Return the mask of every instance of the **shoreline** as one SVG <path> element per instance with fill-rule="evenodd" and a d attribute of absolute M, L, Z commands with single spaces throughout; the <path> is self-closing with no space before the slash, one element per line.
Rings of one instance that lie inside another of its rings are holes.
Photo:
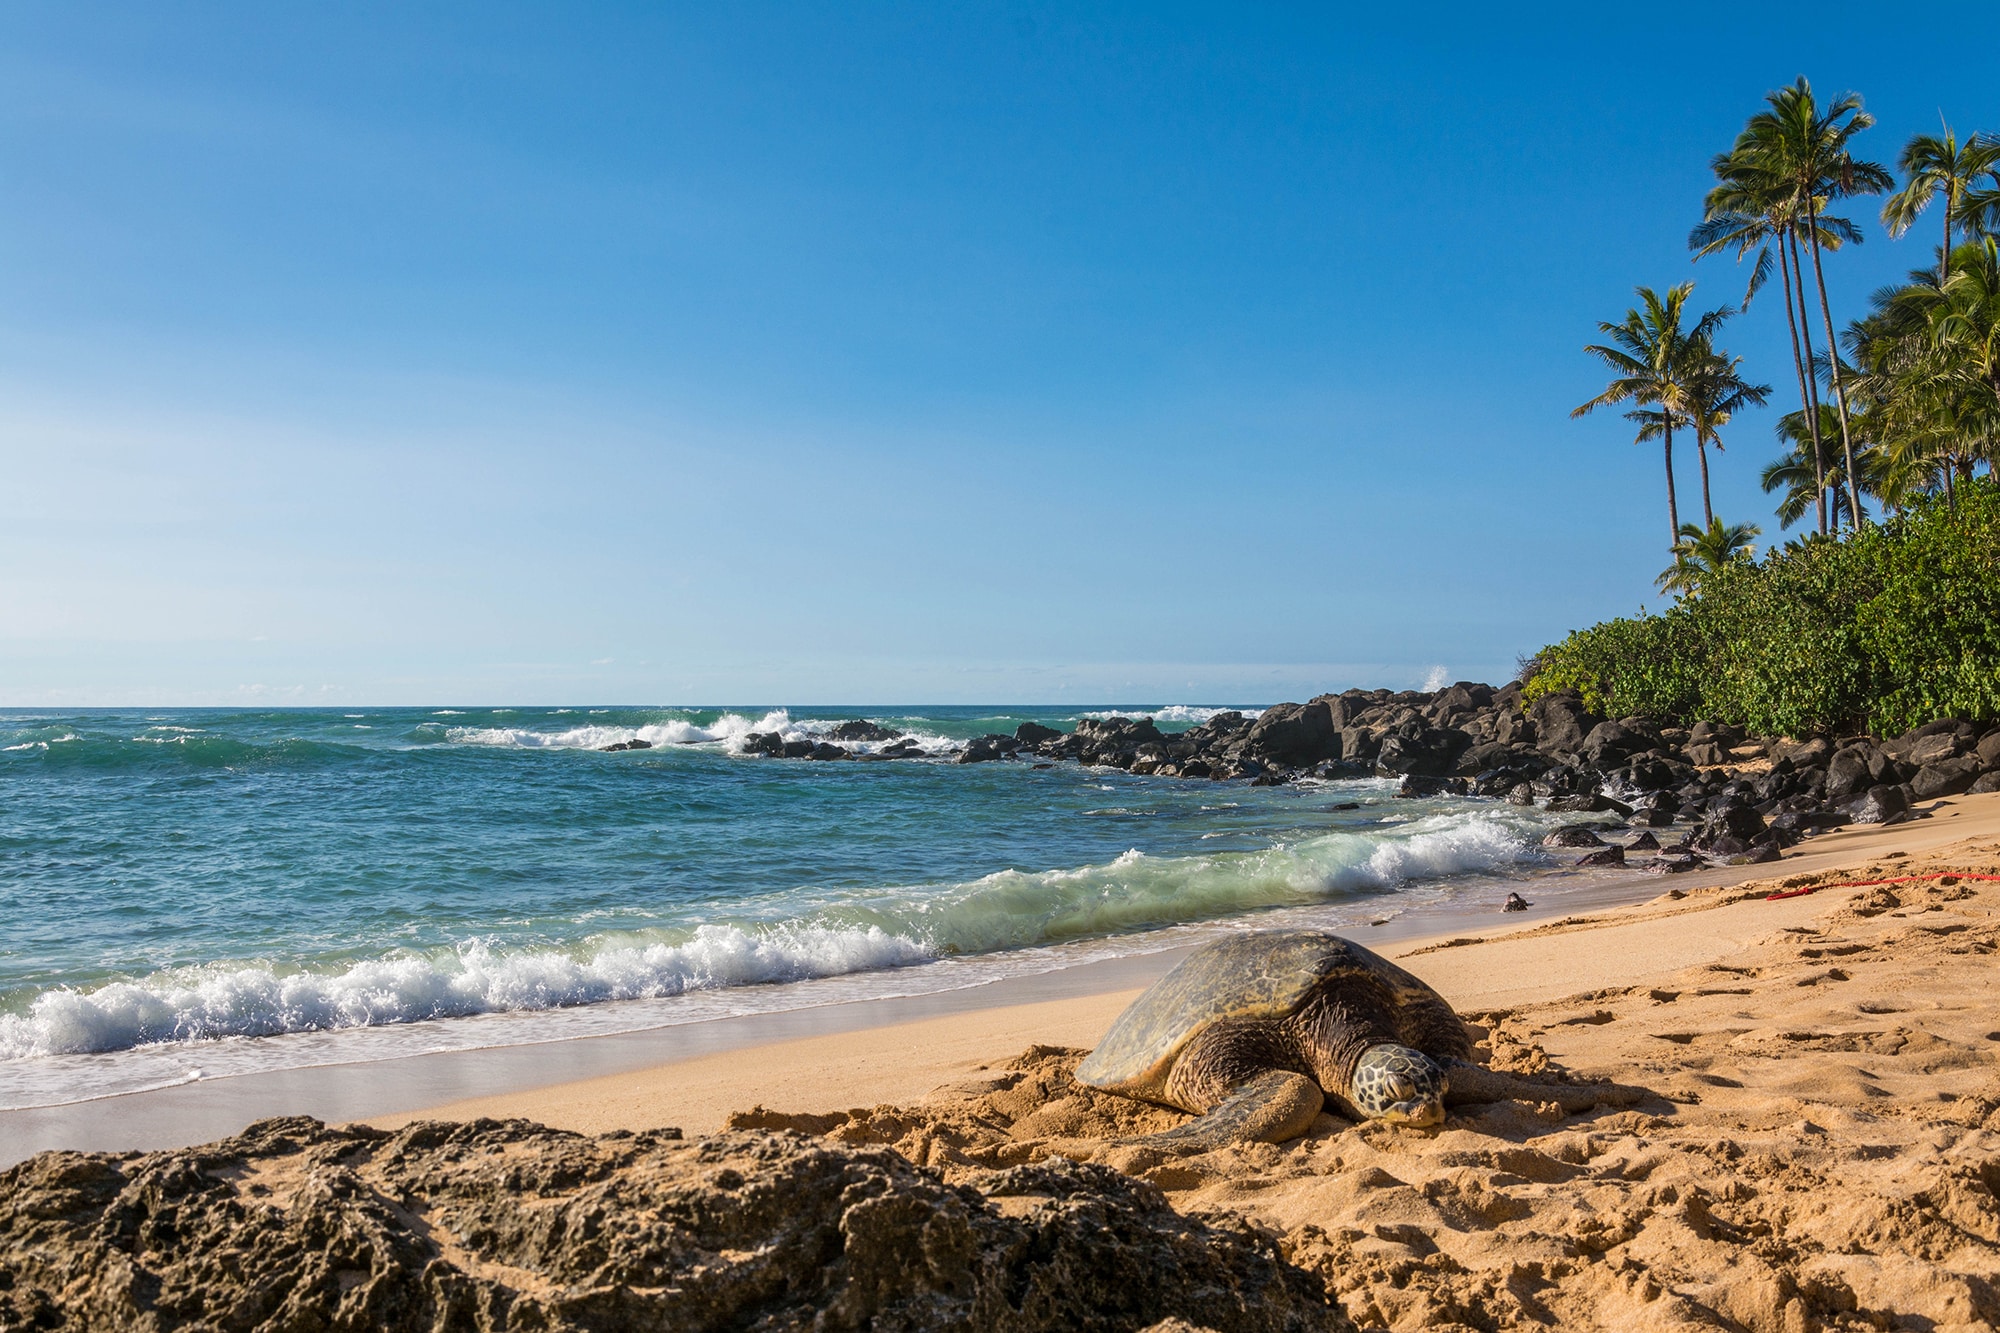
<path fill-rule="evenodd" d="M 389 1125 L 426 1117 L 507 1114 L 612 1129 L 612 1111 L 581 1112 L 586 1104 L 626 1106 L 626 1116 L 708 1133 L 732 1112 L 774 1100 L 794 1110 L 845 1110 L 863 1090 L 914 1097 L 980 1061 L 1006 1058 L 1027 1044 L 1088 1044 L 1131 995 L 1166 970 L 1191 945 L 1097 961 L 952 990 L 851 1001 L 615 1033 L 234 1075 L 56 1106 L 0 1111 L 0 1167 L 48 1148 L 120 1151 L 184 1146 L 234 1132 L 252 1120 L 285 1113 Z M 1783 875 L 1809 874 L 1895 852 L 1913 856 L 1968 837 L 2000 834 L 2000 793 L 1941 801 L 1930 817 L 1891 827 L 1867 826 L 1821 835 L 1776 864 L 1729 866 L 1671 877 L 1608 879 L 1517 916 L 1464 910 L 1354 934 L 1399 960 L 1474 932 L 1492 943 L 1542 930 L 1580 911 L 1626 919 L 1670 890 L 1686 893 Z M 1808 917 L 1818 909 L 1808 897 L 1784 914 Z M 1470 999 L 1440 986 L 1456 1004 Z M 842 1067 L 865 1072 L 836 1078 Z M 817 1081 L 818 1097 L 801 1095 Z"/>
<path fill-rule="evenodd" d="M 1184 951 L 1144 956 L 1157 966 L 1128 970 L 1129 986 L 1116 992 L 1097 987 L 1012 1004 L 973 1004 L 951 1014 L 917 1013 L 902 1023 L 866 1025 L 834 1033 L 783 1035 L 718 1052 L 704 1052 L 635 1069 L 442 1103 L 417 1104 L 362 1118 L 385 1128 L 424 1119 L 525 1118 L 584 1132 L 676 1126 L 691 1134 L 716 1132 L 732 1113 L 774 1103 L 789 1112 L 826 1114 L 876 1102 L 913 1099 L 1035 1045 L 1090 1045 L 1122 1008 Z M 1671 893 L 1693 896 L 1750 882 L 1826 873 L 1885 857 L 1922 857 L 1974 839 L 2000 837 L 2000 792 L 1939 802 L 1929 817 L 1890 827 L 1866 826 L 1820 836 L 1777 864 L 1730 866 L 1631 883 L 1622 903 L 1592 907 L 1569 903 L 1520 915 L 1467 916 L 1453 929 L 1381 939 L 1356 936 L 1434 985 L 1463 1013 L 1622 985 L 1728 953 L 1758 935 L 1813 920 L 1829 907 L 1818 893 L 1766 905 L 1729 923 L 1705 915 L 1696 929 L 1685 913 L 1667 905 L 1665 915 L 1681 919 L 1671 930 L 1656 923 Z M 1621 943 L 1598 954 L 1546 947 L 1553 934 L 1594 932 Z M 1528 955 L 1529 963 L 1494 962 L 1509 951 Z"/>

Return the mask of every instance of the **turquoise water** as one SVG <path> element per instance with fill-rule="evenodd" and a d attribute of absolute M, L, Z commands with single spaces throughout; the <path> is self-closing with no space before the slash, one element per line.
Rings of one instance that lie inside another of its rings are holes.
<path fill-rule="evenodd" d="M 1534 872 L 1546 814 L 1485 801 L 1396 801 L 1390 783 L 1371 781 L 1260 788 L 1025 762 L 951 763 L 962 740 L 1034 720 L 1069 729 L 1083 713 L 1053 709 L 879 708 L 865 715 L 913 735 L 931 758 L 862 763 L 767 760 L 735 752 L 751 729 L 813 737 L 854 709 L 472 709 L 14 712 L 0 715 L 0 1105 L 60 1101 L 177 1077 L 383 1054 L 384 1031 L 421 1025 L 426 1048 L 665 1023 L 750 1008 L 972 983 L 1073 958 L 1158 947 L 1203 924 L 1255 917 L 1360 922 Z M 1216 709 L 1179 708 L 1106 710 L 1152 713 L 1166 730 L 1194 724 Z M 637 736 L 656 748 L 605 754 L 598 747 Z M 836 989 L 789 987 L 821 978 L 848 978 Z"/>

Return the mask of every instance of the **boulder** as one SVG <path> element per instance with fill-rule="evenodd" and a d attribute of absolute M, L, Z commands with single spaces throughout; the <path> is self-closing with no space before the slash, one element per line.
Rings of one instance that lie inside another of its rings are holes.
<path fill-rule="evenodd" d="M 1136 750 L 1139 745 L 1164 742 L 1165 738 L 1158 730 L 1152 719 L 1116 716 L 1107 718 L 1086 718 L 1079 721 L 1071 737 L 1084 746 L 1101 752 Z"/>
<path fill-rule="evenodd" d="M 1379 771 L 1391 774 L 1412 773 L 1430 775 L 1450 773 L 1459 754 L 1469 745 L 1470 738 L 1459 730 L 1429 727 L 1418 724 L 1386 736 L 1374 760 Z"/>
<path fill-rule="evenodd" d="M 1601 770 L 1616 768 L 1624 764 L 1634 755 L 1654 748 L 1657 740 L 1617 721 L 1606 721 L 1598 724 L 1586 735 L 1578 752 L 1591 765 Z"/>
<path fill-rule="evenodd" d="M 1411 774 L 1405 777 L 1397 792 L 1398 798 L 1418 798 L 1445 795 L 1467 795 L 1471 785 L 1466 778 Z"/>
<path fill-rule="evenodd" d="M 1576 862 L 1577 867 L 1621 867 L 1625 865 L 1625 848 L 1615 845 L 1611 845 L 1585 855 Z"/>
<path fill-rule="evenodd" d="M 1645 830 L 1626 844 L 1626 851 L 1658 851 L 1660 844 L 1656 837 L 1650 830 Z"/>
<path fill-rule="evenodd" d="M 1029 721 L 1020 724 L 1015 733 L 1015 739 L 1023 745 L 1034 746 L 1058 739 L 1064 735 L 1060 730 L 1034 722 Z"/>
<path fill-rule="evenodd" d="M 1470 794 L 1485 797 L 1505 797 L 1518 786 L 1525 785 L 1529 780 L 1529 774 L 1509 767 L 1477 773 L 1470 780 Z"/>
<path fill-rule="evenodd" d="M 1685 747 L 1684 751 L 1690 763 L 1699 767 L 1712 767 L 1730 764 L 1734 761 L 1729 748 L 1718 742 L 1695 742 L 1691 741 Z"/>
<path fill-rule="evenodd" d="M 1898 815 L 1907 815 L 1909 807 L 1907 798 L 1900 787 L 1879 783 L 1864 794 L 1849 801 L 1844 808 L 1852 822 L 1860 824 L 1880 824 L 1889 822 Z"/>
<path fill-rule="evenodd" d="M 1343 753 L 1330 708 L 1324 703 L 1282 703 L 1265 710 L 1251 727 L 1245 742 L 1245 751 L 1260 758 L 1292 765 L 1311 765 L 1325 760 L 1343 758 Z"/>
<path fill-rule="evenodd" d="M 1747 841 L 1766 829 L 1767 823 L 1763 815 L 1752 806 L 1736 801 L 1729 801 L 1709 811 L 1703 819 L 1700 838 L 1710 841 L 1726 837 Z"/>
<path fill-rule="evenodd" d="M 1353 1333 L 1319 1280 L 1283 1261 L 1273 1239 L 1238 1222 L 1176 1213 L 1158 1188 L 1105 1167 L 1063 1161 L 968 1174 L 954 1186 L 885 1148 L 849 1146 L 795 1132 L 732 1131 L 689 1142 L 673 1129 L 586 1136 L 519 1121 L 418 1122 L 393 1132 L 296 1118 L 258 1121 L 232 1140 L 150 1154 L 43 1153 L 0 1175 L 0 1327 L 93 1333 L 133 1329 L 381 1330 L 385 1333 L 631 1330 L 963 1329 L 973 1333 L 1142 1328 L 1174 1316 L 1218 1332 Z"/>
<path fill-rule="evenodd" d="M 1593 826 L 1580 824 L 1560 827 L 1546 834 L 1542 840 L 1542 846 L 1551 848 L 1600 847 L 1607 845 Z"/>
<path fill-rule="evenodd" d="M 1864 741 L 1843 747 L 1828 762 L 1825 792 L 1828 799 L 1839 800 L 1864 792 L 1881 781 L 1888 761 L 1885 755 L 1869 742 Z"/>
<path fill-rule="evenodd" d="M 634 738 L 629 740 L 600 747 L 603 752 L 618 752 L 640 750 L 647 750 L 653 748 L 653 743 L 641 738 Z"/>
<path fill-rule="evenodd" d="M 1704 744 L 1716 744 L 1727 750 L 1743 744 L 1745 736 L 1741 729 L 1729 724 L 1709 721 L 1695 722 L 1689 731 L 1687 741 L 1689 745 Z"/>
<path fill-rule="evenodd" d="M 851 743 L 860 742 L 875 743 L 893 740 L 904 734 L 899 731 L 883 727 L 867 719 L 852 719 L 840 723 L 824 733 L 826 739 L 836 742 Z"/>
<path fill-rule="evenodd" d="M 962 764 L 994 761 L 1005 758 L 1020 748 L 1022 744 L 1014 737 L 998 734 L 988 734 L 968 741 L 958 754 L 955 762 Z"/>
<path fill-rule="evenodd" d="M 1493 738 L 1504 743 L 1530 745 L 1536 742 L 1536 727 L 1516 702 L 1496 712 L 1493 723 Z"/>
<path fill-rule="evenodd" d="M 742 753 L 780 758 L 783 754 L 785 742 L 779 733 L 771 732 L 754 732 L 746 735 L 742 744 Z"/>
<path fill-rule="evenodd" d="M 1969 747 L 1955 732 L 1947 731 L 1917 738 L 1902 754 L 1895 756 L 1921 769 L 1957 758 L 1966 753 Z"/>
<path fill-rule="evenodd" d="M 1796 768 L 1818 767 L 1823 768 L 1831 757 L 1833 752 L 1832 744 L 1824 738 L 1816 737 L 1798 741 L 1781 740 L 1769 748 L 1774 761 L 1788 761 Z"/>
<path fill-rule="evenodd" d="M 2000 769 L 1984 773 L 1968 789 L 1969 794 L 1984 794 L 2000 790 Z"/>
<path fill-rule="evenodd" d="M 1537 747 L 1545 753 L 1579 753 L 1587 736 L 1603 720 L 1584 707 L 1580 696 L 1573 691 L 1556 691 L 1536 699 L 1529 711 L 1529 720 L 1534 724 Z"/>
<path fill-rule="evenodd" d="M 1996 729 L 1983 736 L 1977 743 L 1975 752 L 1985 770 L 1990 771 L 2000 767 L 2000 729 Z"/>
<path fill-rule="evenodd" d="M 1380 750 L 1381 744 L 1380 736 L 1371 728 L 1360 725 L 1352 725 L 1340 731 L 1341 752 L 1340 757 L 1343 762 L 1353 765 L 1372 767 Z"/>
<path fill-rule="evenodd" d="M 1456 760 L 1455 771 L 1462 775 L 1473 775 L 1493 770 L 1506 769 L 1531 773 L 1546 767 L 1546 762 L 1535 750 L 1494 741 L 1475 744 L 1465 750 Z"/>
<path fill-rule="evenodd" d="M 1623 817 L 1632 815 L 1634 807 L 1600 793 L 1576 793 L 1554 797 L 1548 801 L 1546 808 L 1552 812 L 1581 813 L 1594 813 L 1611 812 Z"/>
<path fill-rule="evenodd" d="M 1931 800 L 1967 792 L 1982 774 L 1982 766 L 1976 754 L 1937 759 L 1920 768 L 1911 780 L 1910 786 L 1917 799 Z M 1932 737 L 1919 742 L 1918 752 L 1935 741 L 1956 738 Z"/>

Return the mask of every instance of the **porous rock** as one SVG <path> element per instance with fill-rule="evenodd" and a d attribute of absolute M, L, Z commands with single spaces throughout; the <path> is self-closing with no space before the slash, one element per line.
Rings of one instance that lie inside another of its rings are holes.
<path fill-rule="evenodd" d="M 797 1330 L 1096 1330 L 1131 1333 L 1174 1317 L 1217 1332 L 1352 1333 L 1318 1282 L 1281 1260 L 1269 1239 L 1237 1223 L 1178 1215 L 1155 1187 L 1100 1166 L 1052 1160 L 949 1185 L 888 1149 L 844 1146 L 794 1133 L 733 1132 L 688 1142 L 672 1131 L 586 1137 L 518 1121 L 420 1122 L 395 1133 L 297 1118 L 259 1122 L 235 1138 L 186 1150 L 139 1155 L 45 1153 L 0 1173 L 0 1329 L 142 1329 L 455 1330 Z"/>

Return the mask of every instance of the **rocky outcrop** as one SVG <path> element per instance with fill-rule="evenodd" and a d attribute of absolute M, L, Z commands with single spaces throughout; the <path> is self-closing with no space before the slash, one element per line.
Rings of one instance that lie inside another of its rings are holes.
<path fill-rule="evenodd" d="M 1182 732 L 1164 732 L 1148 717 L 1084 718 L 1070 734 L 1034 722 L 1021 724 L 1014 736 L 983 736 L 963 747 L 961 763 L 1006 759 L 1068 760 L 1144 774 L 1278 784 L 1307 777 L 1400 776 L 1402 797 L 1470 795 L 1565 812 L 1614 815 L 1639 829 L 1685 828 L 1672 846 L 1681 857 L 1750 862 L 1773 859 L 1803 839 L 1853 823 L 1887 823 L 1920 816 L 1922 804 L 1943 797 L 2000 790 L 2000 726 L 1943 718 L 1896 737 L 1758 737 L 1726 724 L 1703 721 L 1683 730 L 1643 716 L 1599 717 L 1574 692 L 1554 691 L 1528 702 L 1519 682 L 1498 689 L 1464 681 L 1436 692 L 1357 690 L 1274 706 L 1253 717 L 1229 710 Z M 791 757 L 847 757 L 837 746 L 750 736 L 747 751 Z M 904 741 L 870 757 L 920 757 L 924 752 Z"/>
<path fill-rule="evenodd" d="M 793 1133 L 735 1132 L 687 1142 L 674 1130 L 586 1137 L 522 1122 L 419 1123 L 393 1133 L 297 1118 L 259 1122 L 236 1138 L 181 1151 L 136 1155 L 45 1153 L 0 1173 L 0 1329 L 119 1330 L 141 1329 L 450 1330 L 768 1330 L 1094 1330 L 1128 1333 L 1175 1317 L 1218 1332 L 1347 1333 L 1353 1329 L 1315 1281 L 1283 1261 L 1270 1240 L 1237 1222 L 1182 1217 L 1155 1187 L 1100 1166 L 1061 1161 L 983 1172 L 951 1185 L 886 1148 L 851 1147 Z"/>
<path fill-rule="evenodd" d="M 866 719 L 854 719 L 840 722 L 825 733 L 826 739 L 838 743 L 876 743 L 894 740 L 905 734 L 900 731 L 884 727 Z"/>

